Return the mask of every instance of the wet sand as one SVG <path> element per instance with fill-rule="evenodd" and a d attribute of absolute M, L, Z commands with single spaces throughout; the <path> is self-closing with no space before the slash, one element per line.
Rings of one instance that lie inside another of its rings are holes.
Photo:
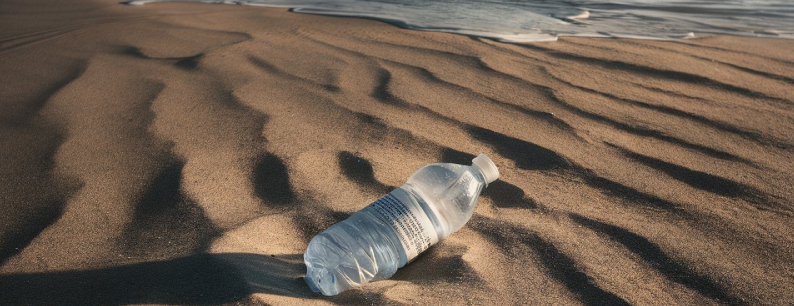
<path fill-rule="evenodd" d="M 12 1 L 0 3 L 0 208 L 0 305 L 126 305 L 130 304 L 229 305 L 354 304 L 494 304 L 633 305 L 786 304 L 794 300 L 794 186 L 794 40 L 724 37 L 677 41 L 577 38 L 562 38 L 557 43 L 507 44 L 458 35 L 405 30 L 378 21 L 297 14 L 282 9 L 176 3 L 127 6 L 111 1 Z M 403 183 L 418 167 L 435 162 L 468 163 L 478 153 L 487 153 L 501 170 L 500 180 L 487 187 L 469 224 L 421 256 L 393 277 L 329 298 L 311 292 L 304 283 L 302 254 L 311 237 Z"/>

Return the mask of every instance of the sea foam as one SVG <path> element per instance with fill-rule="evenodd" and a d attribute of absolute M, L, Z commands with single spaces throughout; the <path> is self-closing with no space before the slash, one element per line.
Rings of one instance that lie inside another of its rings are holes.
<path fill-rule="evenodd" d="M 453 33 L 486 38 L 507 42 L 555 41 L 559 36 L 621 37 L 651 39 L 681 39 L 721 34 L 745 36 L 794 38 L 794 2 L 783 0 L 698 1 L 663 0 L 658 1 L 632 0 L 616 2 L 589 0 L 558 1 L 554 0 L 384 0 L 247 0 L 243 1 L 203 0 L 133 0 L 125 3 L 132 5 L 138 5 L 154 2 L 195 2 L 280 7 L 290 8 L 292 12 L 301 13 L 353 17 L 372 18 L 410 29 Z"/>

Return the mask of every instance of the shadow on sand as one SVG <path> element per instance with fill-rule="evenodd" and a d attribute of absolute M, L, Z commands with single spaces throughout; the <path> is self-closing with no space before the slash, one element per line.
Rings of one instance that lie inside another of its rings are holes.
<path fill-rule="evenodd" d="M 115 305 L 138 304 L 172 304 L 217 305 L 241 300 L 253 293 L 265 293 L 304 298 L 315 298 L 321 296 L 311 292 L 302 279 L 305 268 L 300 254 L 270 256 L 241 253 L 224 253 L 220 254 L 200 254 L 168 260 L 147 262 L 89 270 L 0 275 L 0 305 Z"/>

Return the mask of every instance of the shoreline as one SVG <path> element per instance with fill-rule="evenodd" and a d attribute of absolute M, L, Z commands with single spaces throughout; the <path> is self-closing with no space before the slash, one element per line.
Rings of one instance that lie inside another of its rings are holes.
<path fill-rule="evenodd" d="M 509 44 L 486 39 L 406 29 L 377 20 L 290 13 L 285 9 L 179 3 L 131 7 L 108 1 L 71 1 L 70 9 L 22 0 L 0 3 L 0 205 L 7 212 L 0 219 L 0 304 L 288 304 L 409 304 L 413 303 L 478 304 L 780 304 L 794 299 L 789 263 L 794 261 L 794 186 L 794 74 L 794 40 L 722 36 L 676 41 L 563 37 L 556 42 Z M 467 163 L 480 152 L 490 156 L 502 175 L 485 190 L 470 222 L 392 277 L 327 299 L 311 293 L 303 281 L 302 254 L 310 238 L 401 184 L 419 167 L 434 162 Z"/>
<path fill-rule="evenodd" d="M 564 17 L 556 13 L 539 13 L 525 7 L 524 16 L 512 16 L 517 20 L 528 19 L 528 13 L 535 22 L 530 29 L 527 24 L 506 26 L 513 30 L 506 30 L 504 23 L 501 30 L 493 28 L 498 21 L 484 19 L 480 19 L 477 28 L 470 28 L 470 22 L 465 25 L 448 21 L 437 23 L 423 16 L 423 10 L 416 11 L 410 2 L 401 8 L 396 7 L 386 8 L 391 14 L 382 14 L 383 6 L 371 11 L 365 6 L 350 7 L 342 1 L 332 8 L 315 3 L 297 3 L 287 4 L 238 1 L 223 3 L 198 1 L 194 3 L 232 5 L 278 8 L 286 8 L 291 12 L 327 16 L 360 18 L 376 20 L 407 29 L 455 34 L 489 39 L 507 43 L 525 43 L 555 41 L 560 37 L 587 37 L 665 40 L 687 39 L 726 35 L 728 36 L 794 39 L 794 35 L 791 31 L 778 30 L 774 27 L 789 27 L 793 25 L 784 25 L 771 21 L 775 26 L 767 23 L 767 28 L 750 29 L 764 23 L 763 19 L 743 25 L 737 24 L 738 28 L 732 28 L 716 26 L 708 27 L 706 22 L 695 22 L 686 19 L 684 15 L 670 17 L 682 22 L 689 22 L 690 29 L 678 30 L 679 34 L 641 34 L 635 26 L 634 33 L 621 33 L 605 30 L 610 27 L 607 22 L 599 27 L 592 28 L 587 32 L 576 31 L 569 28 L 558 28 L 559 24 L 572 25 L 589 25 L 590 10 L 585 7 L 558 7 L 559 10 L 578 9 L 580 14 Z M 613 18 L 627 18 L 621 14 L 631 15 L 635 18 L 646 18 L 650 21 L 664 20 L 665 17 L 632 14 L 618 9 L 617 11 L 603 11 Z M 472 16 L 493 13 L 483 9 L 463 9 L 466 13 L 453 13 L 448 20 L 459 18 L 477 18 Z M 132 0 L 120 3 L 135 6 L 162 3 L 176 3 L 180 0 Z M 678 9 L 704 10 L 709 11 L 707 7 L 690 7 Z M 668 32 L 674 25 L 668 25 L 656 31 Z M 620 25 L 611 25 L 612 28 L 629 28 L 629 23 Z M 756 7 L 751 12 L 763 11 L 762 7 Z M 660 6 L 656 13 L 666 12 Z M 604 17 L 595 14 L 594 18 L 599 19 Z M 707 27 L 698 29 L 697 25 Z"/>

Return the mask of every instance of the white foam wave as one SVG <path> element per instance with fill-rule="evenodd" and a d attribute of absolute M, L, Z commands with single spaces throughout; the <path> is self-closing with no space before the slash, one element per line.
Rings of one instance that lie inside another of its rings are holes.
<path fill-rule="evenodd" d="M 549 0 L 471 0 L 462 2 L 457 0 L 213 0 L 133 0 L 125 3 L 131 5 L 139 5 L 156 2 L 195 2 L 277 7 L 288 7 L 294 12 L 301 13 L 377 19 L 403 27 L 418 30 L 443 32 L 494 39 L 498 41 L 515 43 L 549 41 L 556 41 L 558 36 L 627 37 L 649 39 L 679 39 L 721 34 L 748 36 L 794 38 L 794 4 L 783 0 L 738 0 L 730 3 L 714 2 L 686 2 L 679 0 L 661 0 L 650 2 L 643 0 L 626 0 L 618 2 L 608 2 L 592 0 L 573 0 L 564 2 Z"/>

